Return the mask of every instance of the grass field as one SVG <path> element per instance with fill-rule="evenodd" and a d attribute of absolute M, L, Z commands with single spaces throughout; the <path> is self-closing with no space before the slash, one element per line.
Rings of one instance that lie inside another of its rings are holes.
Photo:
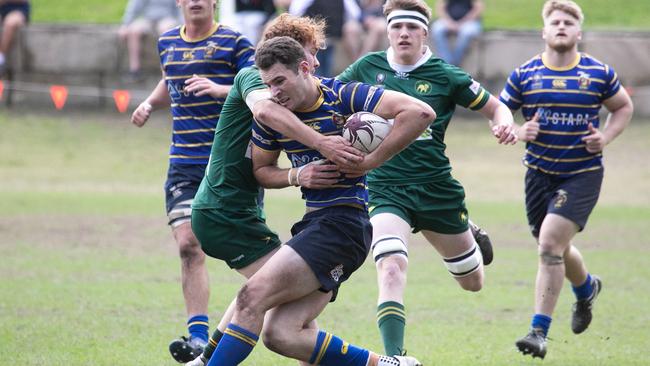
<path fill-rule="evenodd" d="M 184 332 L 185 316 L 179 281 L 179 263 L 164 215 L 162 190 L 170 130 L 163 111 L 143 130 L 129 126 L 124 115 L 39 115 L 0 111 L 0 336 L 0 365 L 174 365 L 166 349 L 168 341 Z M 456 175 L 466 186 L 472 219 L 488 229 L 496 246 L 496 260 L 487 270 L 486 287 L 478 294 L 463 293 L 447 273 L 438 257 L 418 236 L 413 239 L 407 303 L 407 350 L 428 365 L 538 365 L 543 363 L 515 353 L 513 342 L 527 331 L 532 305 L 532 291 L 536 267 L 535 245 L 527 232 L 522 201 L 522 146 L 503 148 L 492 141 L 483 122 L 454 123 L 447 136 Z M 593 325 L 584 335 L 574 336 L 568 326 L 572 293 L 565 285 L 551 331 L 550 351 L 543 365 L 647 365 L 650 288 L 650 210 L 649 121 L 637 121 L 606 151 L 606 178 L 601 199 L 586 230 L 576 241 L 594 272 L 603 276 L 604 290 L 596 308 Z M 382 350 L 375 322 L 376 284 L 373 264 L 369 261 L 342 288 L 338 301 L 328 307 L 319 320 L 322 327 L 358 344 Z M 295 188 L 268 192 L 267 207 L 270 225 L 287 238 L 290 225 L 302 215 L 302 203 Z M 212 327 L 241 284 L 241 279 L 219 262 L 210 259 Z M 246 365 L 295 365 L 290 361 L 271 354 L 259 345 Z"/>
<path fill-rule="evenodd" d="M 98 0 L 86 0 L 82 1 L 72 0 L 32 0 L 34 21 L 41 22 L 107 23 L 119 23 L 128 0 L 116 0 L 112 1 Z M 650 12 L 650 3 L 646 0 L 626 0 L 623 7 L 622 2 L 606 0 L 581 0 L 577 2 L 582 6 L 586 16 L 585 29 L 642 29 L 647 30 L 650 26 L 647 17 Z M 485 27 L 489 29 L 538 29 L 541 24 L 540 13 L 544 0 L 485 0 L 486 8 L 484 19 Z M 435 0 L 426 0 L 433 7 Z"/>

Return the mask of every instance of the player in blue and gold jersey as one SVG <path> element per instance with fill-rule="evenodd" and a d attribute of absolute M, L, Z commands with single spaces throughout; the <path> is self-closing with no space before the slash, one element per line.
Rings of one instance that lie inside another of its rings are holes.
<path fill-rule="evenodd" d="M 244 361 L 256 344 L 264 322 L 264 340 L 267 347 L 280 354 L 312 364 L 329 365 L 419 365 L 413 357 L 393 357 L 381 356 L 350 344 L 335 336 L 309 325 L 335 296 L 338 288 L 364 261 L 370 248 L 371 228 L 366 208 L 367 196 L 364 175 L 351 176 L 343 175 L 318 152 L 257 122 L 254 126 L 252 141 L 255 145 L 252 152 L 255 177 L 263 187 L 281 188 L 293 185 L 301 185 L 308 212 L 292 229 L 293 237 L 250 278 L 238 293 L 234 315 L 207 366 L 236 365 Z M 268 85 L 276 102 L 294 112 L 304 122 L 325 135 L 340 135 L 345 118 L 357 111 L 369 111 L 386 118 L 396 118 L 391 132 L 377 150 L 367 155 L 359 166 L 361 171 L 374 168 L 406 146 L 421 133 L 435 117 L 433 110 L 425 104 L 406 95 L 359 83 L 346 84 L 332 79 L 320 79 L 312 75 L 301 45 L 289 37 L 279 37 L 263 42 L 258 48 L 256 59 L 262 80 Z M 283 149 L 293 165 L 288 169 L 279 168 L 276 161 Z"/>
<path fill-rule="evenodd" d="M 170 343 L 170 352 L 178 362 L 189 362 L 199 355 L 208 339 L 208 320 L 207 311 L 209 295 L 208 276 L 205 266 L 205 256 L 191 228 L 191 205 L 204 174 L 222 105 L 238 71 L 252 64 L 254 52 L 252 45 L 243 35 L 215 22 L 214 15 L 217 0 L 178 0 L 184 19 L 184 24 L 165 33 L 159 39 L 158 46 L 163 77 L 154 90 L 133 113 L 131 121 L 139 127 L 145 124 L 153 110 L 171 105 L 173 128 L 169 159 L 168 177 L 165 185 L 167 213 L 174 237 L 178 245 L 181 259 L 181 278 L 188 319 L 189 340 L 183 337 Z"/>
<path fill-rule="evenodd" d="M 524 164 L 527 168 L 525 183 L 527 217 L 533 236 L 537 239 L 539 258 L 535 296 L 535 309 L 529 334 L 517 341 L 516 346 L 523 353 L 542 358 L 546 355 L 546 339 L 554 311 L 565 277 L 570 281 L 577 300 L 572 309 L 572 331 L 577 334 L 586 330 L 592 320 L 592 307 L 602 287 L 600 278 L 588 272 L 581 254 L 572 243 L 574 236 L 585 227 L 588 218 L 598 199 L 603 178 L 602 154 L 605 146 L 616 138 L 630 121 L 633 111 L 631 100 L 611 67 L 586 54 L 577 52 L 577 44 L 581 37 L 582 11 L 575 2 L 564 0 L 552 0 L 545 3 L 542 13 L 544 22 L 543 37 L 546 43 L 545 51 L 513 71 L 500 96 L 501 100 L 513 110 L 521 109 L 526 122 L 517 130 L 519 139 L 527 142 Z M 601 125 L 598 113 L 604 104 L 610 113 L 605 124 Z"/>

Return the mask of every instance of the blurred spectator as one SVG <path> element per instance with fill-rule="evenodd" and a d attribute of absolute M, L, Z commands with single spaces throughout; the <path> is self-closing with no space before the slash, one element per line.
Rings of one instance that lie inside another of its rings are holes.
<path fill-rule="evenodd" d="M 344 46 L 348 47 L 347 52 L 350 55 L 352 62 L 369 52 L 381 50 L 384 46 L 384 41 L 387 35 L 386 31 L 387 27 L 385 16 L 383 14 L 383 8 L 384 0 L 360 0 L 358 4 L 360 5 L 361 13 L 360 22 L 349 22 L 346 26 L 344 33 Z"/>
<path fill-rule="evenodd" d="M 472 40 L 482 32 L 481 15 L 484 9 L 484 4 L 482 0 L 438 0 L 436 4 L 436 11 L 438 15 L 438 20 L 433 23 L 432 35 L 436 51 L 441 58 L 447 62 L 456 66 L 460 66 L 462 62 L 467 48 Z M 450 47 L 448 38 L 451 34 L 456 36 L 454 49 Z"/>
<path fill-rule="evenodd" d="M 129 0 L 123 18 L 123 23 L 118 32 L 120 38 L 126 42 L 128 51 L 129 72 L 128 81 L 137 81 L 142 79 L 141 68 L 141 60 L 142 38 L 145 33 L 156 31 L 156 35 L 161 34 L 167 30 L 179 25 L 181 14 L 175 0 Z"/>
<path fill-rule="evenodd" d="M 274 15 L 276 10 L 273 0 L 220 0 L 219 22 L 230 27 L 246 36 L 253 45 L 257 44 L 263 31 L 264 26 L 270 18 Z"/>
<path fill-rule="evenodd" d="M 2 32 L 0 40 L 0 75 L 4 74 L 6 66 L 6 59 L 9 51 L 10 51 L 17 32 L 29 22 L 30 12 L 30 4 L 28 0 L 0 0 L 0 18 L 2 21 Z"/>
<path fill-rule="evenodd" d="M 343 45 L 350 58 L 354 59 L 359 52 L 354 50 L 358 47 L 359 38 L 354 36 L 355 30 L 359 27 L 358 23 L 361 16 L 361 9 L 355 0 L 276 0 L 276 4 L 280 7 L 288 7 L 290 14 L 297 16 L 308 16 L 316 18 L 322 18 L 326 20 L 326 25 L 327 47 L 319 52 L 317 56 L 321 66 L 316 71 L 317 76 L 332 77 L 334 73 L 335 44 L 343 39 Z"/>

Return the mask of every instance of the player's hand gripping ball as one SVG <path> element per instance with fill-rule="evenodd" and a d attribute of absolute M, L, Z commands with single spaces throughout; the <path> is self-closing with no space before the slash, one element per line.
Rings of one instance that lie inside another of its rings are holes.
<path fill-rule="evenodd" d="M 342 135 L 346 139 L 352 144 L 352 146 L 365 153 L 370 153 L 376 149 L 386 137 L 392 128 L 392 124 L 384 118 L 369 112 L 358 112 L 351 115 L 347 120 L 343 128 Z"/>

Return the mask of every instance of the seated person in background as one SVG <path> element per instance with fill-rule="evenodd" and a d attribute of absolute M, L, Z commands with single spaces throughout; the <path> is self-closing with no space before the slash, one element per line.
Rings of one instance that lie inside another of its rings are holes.
<path fill-rule="evenodd" d="M 257 44 L 263 31 L 264 26 L 276 11 L 275 5 L 273 0 L 221 0 L 219 3 L 219 22 L 231 27 L 246 36 L 253 45 Z"/>
<path fill-rule="evenodd" d="M 433 23 L 432 35 L 436 51 L 440 58 L 453 65 L 460 66 L 462 62 L 467 48 L 472 39 L 478 36 L 482 32 L 481 19 L 481 15 L 484 9 L 484 5 L 482 0 L 438 0 L 436 4 L 436 11 L 439 18 Z M 449 35 L 456 35 L 454 49 L 450 48 L 448 39 Z"/>
<path fill-rule="evenodd" d="M 6 57 L 11 48 L 17 32 L 28 23 L 30 14 L 30 5 L 28 0 L 0 0 L 0 18 L 2 22 L 2 33 L 0 39 L 0 76 L 4 74 L 6 65 Z"/>
<path fill-rule="evenodd" d="M 122 26 L 118 30 L 119 37 L 127 43 L 129 68 L 128 81 L 138 81 L 142 79 L 140 57 L 142 46 L 142 38 L 145 33 L 155 31 L 159 35 L 181 23 L 180 18 L 180 12 L 175 0 L 129 0 L 124 13 Z"/>
<path fill-rule="evenodd" d="M 357 0 L 361 9 L 360 21 L 346 23 L 344 30 L 344 45 L 349 48 L 346 50 L 353 62 L 370 52 L 377 51 L 385 49 L 385 42 L 387 25 L 383 12 L 383 8 L 384 0 Z"/>

